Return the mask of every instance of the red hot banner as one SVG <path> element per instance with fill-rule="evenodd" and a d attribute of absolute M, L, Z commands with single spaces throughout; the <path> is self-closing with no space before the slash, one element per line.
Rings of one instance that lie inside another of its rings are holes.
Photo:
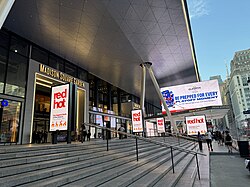
<path fill-rule="evenodd" d="M 65 84 L 60 86 L 52 87 L 51 98 L 50 117 L 50 131 L 63 130 L 67 130 L 68 124 L 68 109 L 69 91 L 69 84 Z"/>
<path fill-rule="evenodd" d="M 202 116 L 192 116 L 186 117 L 186 119 L 187 131 L 188 135 L 196 135 L 198 134 L 198 130 L 201 134 L 205 134 L 207 131 L 205 115 L 200 115 Z"/>
<path fill-rule="evenodd" d="M 133 110 L 132 113 L 132 120 L 133 128 L 133 132 L 143 132 L 143 126 L 142 115 L 142 111 L 140 110 Z"/>
<path fill-rule="evenodd" d="M 164 119 L 165 118 L 157 118 L 157 128 L 159 133 L 165 132 Z"/>

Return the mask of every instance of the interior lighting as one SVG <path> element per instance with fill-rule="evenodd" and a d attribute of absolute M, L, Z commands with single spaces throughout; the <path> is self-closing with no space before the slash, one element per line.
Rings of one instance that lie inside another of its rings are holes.
<path fill-rule="evenodd" d="M 17 50 L 15 48 L 14 52 L 17 53 Z"/>
<path fill-rule="evenodd" d="M 53 82 L 40 78 L 35 78 L 38 80 L 49 84 L 53 84 Z"/>
<path fill-rule="evenodd" d="M 36 84 L 49 88 L 51 88 L 51 86 L 43 83 L 37 82 L 36 83 Z"/>

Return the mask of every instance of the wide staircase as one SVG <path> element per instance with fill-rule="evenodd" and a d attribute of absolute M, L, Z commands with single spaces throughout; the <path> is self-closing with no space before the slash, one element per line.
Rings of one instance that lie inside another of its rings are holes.
<path fill-rule="evenodd" d="M 198 145 L 192 141 L 170 137 L 160 137 L 150 139 L 150 141 L 146 141 L 138 139 L 138 162 L 136 152 L 136 141 L 134 138 L 118 139 L 113 139 L 108 142 L 108 149 L 106 140 L 93 140 L 84 143 L 35 145 L 29 146 L 22 145 L 0 146 L 0 187 L 19 186 L 25 187 L 54 186 L 86 186 L 90 187 L 95 186 L 105 186 L 109 187 L 116 186 L 132 186 L 136 187 L 143 186 L 194 186 L 195 180 L 199 180 L 197 176 L 197 165 L 195 155 L 188 153 L 188 150 L 196 151 Z M 172 145 L 172 155 L 170 147 L 165 147 L 154 142 L 161 142 Z M 184 149 L 177 149 L 173 146 L 180 147 Z M 173 160 L 170 156 L 173 155 Z"/>

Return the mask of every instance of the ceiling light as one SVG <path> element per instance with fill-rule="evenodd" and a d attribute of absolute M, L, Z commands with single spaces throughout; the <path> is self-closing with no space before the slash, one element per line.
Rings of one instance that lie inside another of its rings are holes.
<path fill-rule="evenodd" d="M 35 78 L 38 80 L 49 84 L 53 84 L 53 82 L 40 78 Z"/>
<path fill-rule="evenodd" d="M 17 50 L 16 49 L 13 51 L 17 53 Z"/>
<path fill-rule="evenodd" d="M 49 88 L 51 88 L 51 86 L 49 85 L 38 82 L 36 82 L 36 84 Z"/>

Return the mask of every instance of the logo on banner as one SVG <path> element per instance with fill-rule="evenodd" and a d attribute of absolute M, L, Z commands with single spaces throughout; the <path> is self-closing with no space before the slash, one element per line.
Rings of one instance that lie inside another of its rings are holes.
<path fill-rule="evenodd" d="M 65 91 L 59 92 L 54 93 L 54 98 L 53 109 L 62 108 L 66 107 L 66 103 L 65 105 L 66 101 L 67 93 L 67 89 L 63 90 Z"/>
<path fill-rule="evenodd" d="M 174 100 L 174 95 L 172 91 L 166 90 L 162 92 L 163 97 L 168 107 L 173 107 L 175 103 Z"/>

